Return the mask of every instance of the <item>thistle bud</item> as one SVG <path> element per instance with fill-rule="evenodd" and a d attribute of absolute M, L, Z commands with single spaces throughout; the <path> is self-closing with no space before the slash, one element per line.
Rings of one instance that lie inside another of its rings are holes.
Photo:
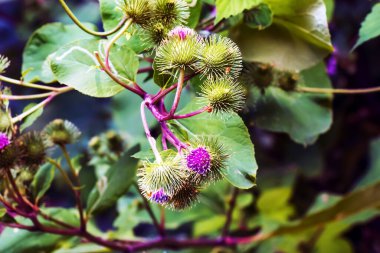
<path fill-rule="evenodd" d="M 149 23 L 152 16 L 152 8 L 151 1 L 149 0 L 120 0 L 119 3 L 119 7 L 125 14 L 128 18 L 132 19 L 134 23 L 143 26 L 147 25 Z"/>
<path fill-rule="evenodd" d="M 211 78 L 208 79 L 202 84 L 201 89 L 200 96 L 206 99 L 212 109 L 212 112 L 218 113 L 223 112 L 237 112 L 243 108 L 245 103 L 245 96 L 244 87 L 240 84 L 227 77 L 215 79 Z"/>
<path fill-rule="evenodd" d="M 165 157 L 164 161 L 160 162 L 153 162 L 145 161 L 142 168 L 138 170 L 137 174 L 139 187 L 147 199 L 151 199 L 151 196 L 158 191 L 163 191 L 165 195 L 172 196 L 182 188 L 186 181 L 189 173 L 181 166 L 180 156 L 176 155 L 170 155 Z"/>
<path fill-rule="evenodd" d="M 16 147 L 20 150 L 21 155 L 20 160 L 21 165 L 28 167 L 35 170 L 39 166 L 44 163 L 46 156 L 46 150 L 47 148 L 41 134 L 37 132 L 29 132 L 19 137 L 15 142 Z"/>
<path fill-rule="evenodd" d="M 9 140 L 5 141 L 3 139 L 3 148 L 0 149 L 0 176 L 4 175 L 6 170 L 8 170 L 14 167 L 15 166 L 20 155 L 19 149 L 15 147 L 15 145 L 14 144 L 9 142 Z"/>
<path fill-rule="evenodd" d="M 196 64 L 196 69 L 200 72 L 202 77 L 206 76 L 215 78 L 225 76 L 223 75 L 228 75 L 234 78 L 238 77 L 241 71 L 242 67 L 242 56 L 240 51 L 238 47 L 231 39 L 217 35 L 212 35 L 206 39 L 204 46 L 199 48 L 197 52 L 197 57 L 199 60 Z"/>
<path fill-rule="evenodd" d="M 199 194 L 199 189 L 196 187 L 190 184 L 185 184 L 171 199 L 169 203 L 169 207 L 175 210 L 182 210 L 186 209 L 190 207 L 197 201 Z"/>
<path fill-rule="evenodd" d="M 106 137 L 108 144 L 109 150 L 117 154 L 119 154 L 123 152 L 124 150 L 124 142 L 121 136 L 117 134 L 117 133 L 113 131 L 110 131 L 106 133 Z"/>
<path fill-rule="evenodd" d="M 280 88 L 286 91 L 293 91 L 296 89 L 298 81 L 299 81 L 299 74 L 298 74 L 294 72 L 286 71 L 284 72 L 280 72 L 278 76 L 278 84 Z"/>
<path fill-rule="evenodd" d="M 6 57 L 2 55 L 0 55 L 0 74 L 4 73 L 7 68 L 9 67 L 10 63 L 10 62 L 7 57 Z"/>
<path fill-rule="evenodd" d="M 188 67 L 192 68 L 196 60 L 196 51 L 202 43 L 195 31 L 191 29 L 183 27 L 177 27 L 169 33 L 168 38 L 163 41 L 157 49 L 156 54 L 155 61 L 157 68 L 160 72 L 165 73 L 171 74 L 180 68 L 184 68 Z"/>
<path fill-rule="evenodd" d="M 206 137 L 195 141 L 191 144 L 189 150 L 185 154 L 185 159 L 186 167 L 193 172 L 190 177 L 190 181 L 194 185 L 200 185 L 204 183 L 209 183 L 218 180 L 222 178 L 222 170 L 226 167 L 228 156 L 225 149 L 222 144 L 219 143 L 218 140 L 214 138 Z"/>
<path fill-rule="evenodd" d="M 77 141 L 79 138 L 81 134 L 79 130 L 75 125 L 70 122 L 66 120 L 58 119 L 56 119 L 48 124 L 43 131 L 43 132 L 51 143 L 58 145 L 64 145 L 71 144 Z"/>
<path fill-rule="evenodd" d="M 269 64 L 261 63 L 245 63 L 242 78 L 244 82 L 248 84 L 252 84 L 257 87 L 263 91 L 267 88 L 273 83 L 274 77 L 274 70 L 273 65 Z"/>
<path fill-rule="evenodd" d="M 156 2 L 154 8 L 153 19 L 157 20 L 167 27 L 171 27 L 177 25 L 185 24 L 190 15 L 189 8 L 187 2 L 183 0 L 156 0 Z"/>
<path fill-rule="evenodd" d="M 144 37 L 144 40 L 146 44 L 151 45 L 151 44 L 158 45 L 166 38 L 169 31 L 162 23 L 153 21 L 148 24 L 146 28 L 147 33 Z"/>

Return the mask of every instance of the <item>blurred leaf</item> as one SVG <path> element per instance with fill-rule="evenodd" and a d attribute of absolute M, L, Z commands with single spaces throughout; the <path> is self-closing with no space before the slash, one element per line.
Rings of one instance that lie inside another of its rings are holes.
<path fill-rule="evenodd" d="M 61 23 L 51 23 L 41 27 L 32 34 L 25 47 L 23 54 L 22 72 L 27 72 L 23 79 L 27 82 L 41 81 L 47 83 L 55 82 L 55 78 L 50 69 L 49 56 L 61 47 L 77 40 L 93 38 L 94 37 L 84 32 L 75 25 L 65 25 Z M 96 29 L 95 25 L 89 24 L 84 24 L 91 29 Z"/>
<path fill-rule="evenodd" d="M 220 143 L 225 147 L 230 155 L 227 168 L 222 172 L 226 179 L 236 187 L 247 189 L 255 185 L 257 166 L 254 153 L 254 148 L 247 129 L 242 120 L 237 114 L 219 115 L 203 113 L 190 119 L 174 120 L 175 123 L 189 133 L 190 138 L 198 136 L 207 136 L 217 138 Z M 194 99 L 186 108 L 178 113 L 182 114 L 197 110 L 202 107 L 202 101 Z"/>
<path fill-rule="evenodd" d="M 251 9 L 253 7 L 258 5 L 262 2 L 264 1 L 260 0 L 242 0 L 238 1 L 224 0 L 216 0 L 216 4 L 217 12 L 215 22 L 216 24 L 224 18 L 229 18 L 230 16 L 234 16 L 241 13 L 245 10 Z"/>
<path fill-rule="evenodd" d="M 327 17 L 329 21 L 333 18 L 334 11 L 335 7 L 335 0 L 324 0 L 324 1 L 326 8 Z"/>
<path fill-rule="evenodd" d="M 270 87 L 265 90 L 264 96 L 258 88 L 251 89 L 251 103 L 255 109 L 255 115 L 257 127 L 276 132 L 282 132 L 286 133 L 296 142 L 305 145 L 309 145 L 315 142 L 318 136 L 328 130 L 332 124 L 331 95 L 314 94 L 310 94 L 298 92 L 288 92 L 276 87 Z M 331 88 L 331 84 L 326 72 L 323 63 L 301 72 L 301 79 L 298 86 Z"/>
<path fill-rule="evenodd" d="M 27 128 L 31 126 L 43 113 L 43 108 L 40 108 L 38 109 L 26 117 L 24 119 L 21 125 L 20 126 L 20 131 L 22 132 Z M 37 105 L 36 103 L 29 103 L 23 110 L 24 113 L 33 107 Z"/>
<path fill-rule="evenodd" d="M 261 4 L 249 10 L 244 12 L 244 23 L 251 28 L 260 30 L 264 29 L 268 27 L 272 24 L 273 18 L 273 14 L 270 8 L 267 4 Z"/>
<path fill-rule="evenodd" d="M 270 7 L 274 16 L 272 25 L 266 29 L 259 31 L 242 24 L 237 26 L 230 31 L 230 36 L 238 45 L 242 52 L 243 59 L 247 61 L 254 61 L 274 64 L 276 68 L 288 70 L 301 70 L 309 68 L 322 61 L 325 56 L 333 50 L 330 39 L 326 14 L 326 9 L 322 0 L 307 0 L 303 1 L 291 0 L 264 0 Z"/>
<path fill-rule="evenodd" d="M 197 25 L 199 21 L 200 15 L 201 17 L 202 6 L 202 2 L 201 0 L 197 0 L 195 6 L 190 6 L 190 16 L 188 20 L 187 19 L 187 24 L 186 26 L 191 28 L 195 28 Z M 187 0 L 187 3 L 190 4 L 195 1 L 191 0 Z"/>
<path fill-rule="evenodd" d="M 52 70 L 58 81 L 62 84 L 72 87 L 83 94 L 95 97 L 109 97 L 114 95 L 125 89 L 121 86 L 113 81 L 105 72 L 99 69 L 99 64 L 94 55 L 94 51 L 99 51 L 99 41 L 95 40 L 80 40 L 65 46 L 59 49 L 52 60 L 51 63 Z M 126 61 L 125 65 L 130 66 Z"/>
<path fill-rule="evenodd" d="M 105 178 L 105 185 L 103 185 L 104 188 L 100 189 L 98 185 L 93 189 L 89 196 L 87 204 L 87 214 L 95 213 L 108 208 L 115 204 L 118 199 L 127 192 L 130 186 L 134 182 L 137 166 L 138 161 L 130 156 L 138 151 L 138 147 L 134 147 L 128 151 L 128 152 L 121 156 L 117 163 L 112 166 L 107 172 Z"/>
<path fill-rule="evenodd" d="M 359 33 L 359 38 L 353 49 L 357 48 L 359 46 L 367 41 L 372 39 L 380 35 L 380 28 L 379 30 L 380 24 L 380 3 L 378 3 L 373 6 L 371 13 L 367 15 L 361 26 Z"/>
<path fill-rule="evenodd" d="M 312 214 L 296 222 L 292 225 L 285 226 L 280 228 L 274 232 L 274 235 L 281 235 L 293 233 L 299 233 L 308 229 L 320 226 L 322 224 L 327 224 L 339 220 L 355 218 L 357 214 L 360 220 L 364 217 L 366 219 L 371 218 L 380 213 L 377 209 L 380 205 L 380 200 L 378 197 L 380 193 L 380 182 L 371 186 L 352 192 L 340 200 L 335 204 L 318 212 Z M 364 216 L 360 215 L 364 212 Z"/>
<path fill-rule="evenodd" d="M 263 232 L 267 232 L 272 231 L 278 228 L 279 226 L 287 223 L 290 216 L 294 213 L 294 209 L 288 202 L 291 196 L 292 192 L 291 188 L 282 187 L 284 188 L 275 188 L 270 190 L 264 191 L 262 195 L 258 198 L 257 207 L 260 213 L 258 218 Z"/>
<path fill-rule="evenodd" d="M 193 233 L 195 237 L 204 236 L 206 235 L 209 236 L 213 235 L 215 232 L 219 232 L 223 227 L 225 223 L 226 219 L 225 215 L 215 215 L 211 217 L 209 217 L 206 219 L 195 222 L 194 227 L 194 231 Z"/>
<path fill-rule="evenodd" d="M 29 232 L 29 231 L 10 228 L 6 228 L 0 235 L 0 242 L 1 240 L 0 248 L 0 252 L 23 253 L 46 252 L 52 252 L 56 245 L 61 241 L 63 237 L 59 235 L 55 235 L 39 232 Z"/>
<path fill-rule="evenodd" d="M 31 184 L 32 188 L 32 192 L 36 202 L 38 203 L 41 198 L 43 197 L 50 187 L 54 179 L 55 173 L 55 167 L 48 163 L 47 163 L 42 166 L 39 169 L 35 175 Z"/>
<path fill-rule="evenodd" d="M 53 251 L 53 253 L 98 253 L 111 252 L 111 250 L 102 246 L 92 243 L 84 243 L 86 244 L 81 244 L 75 247 L 69 249 L 65 249 L 63 248 Z"/>
<path fill-rule="evenodd" d="M 370 166 L 367 173 L 364 177 L 360 179 L 360 180 L 357 184 L 355 189 L 363 188 L 372 184 L 380 181 L 380 138 L 377 139 L 371 142 L 370 149 Z"/>
<path fill-rule="evenodd" d="M 252 204 L 253 199 L 253 195 L 250 193 L 240 193 L 237 198 L 236 201 L 236 206 L 240 209 L 244 208 Z"/>

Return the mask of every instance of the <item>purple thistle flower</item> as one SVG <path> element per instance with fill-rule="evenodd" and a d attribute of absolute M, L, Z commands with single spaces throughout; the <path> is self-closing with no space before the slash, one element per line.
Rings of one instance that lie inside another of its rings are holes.
<path fill-rule="evenodd" d="M 4 149 L 4 148 L 10 144 L 10 142 L 6 134 L 5 133 L 1 133 L 0 131 L 0 150 Z"/>
<path fill-rule="evenodd" d="M 186 157 L 187 167 L 197 173 L 203 175 L 210 170 L 211 164 L 211 157 L 209 153 L 206 149 L 202 147 L 198 147 L 198 148 L 192 150 Z"/>
<path fill-rule="evenodd" d="M 163 189 L 161 189 L 155 192 L 151 195 L 150 200 L 154 201 L 155 202 L 160 204 L 164 204 L 169 201 L 170 197 L 164 193 Z"/>
<path fill-rule="evenodd" d="M 175 36 L 179 37 L 180 40 L 185 40 L 188 36 L 192 36 L 195 35 L 195 31 L 192 29 L 180 26 L 178 26 L 169 32 L 168 36 L 171 37 L 175 37 Z"/>

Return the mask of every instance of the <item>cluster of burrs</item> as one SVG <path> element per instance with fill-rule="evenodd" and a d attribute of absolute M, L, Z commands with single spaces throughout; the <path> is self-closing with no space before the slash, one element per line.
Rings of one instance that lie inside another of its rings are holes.
<path fill-rule="evenodd" d="M 23 134 L 16 138 L 10 138 L 10 135 L 0 131 L 0 176 L 3 176 L 13 170 L 17 173 L 22 173 L 26 171 L 30 172 L 33 174 L 39 169 L 41 165 L 45 163 L 48 155 L 49 149 L 53 148 L 55 145 L 62 146 L 76 142 L 80 135 L 80 130 L 70 122 L 59 119 L 57 119 L 48 124 L 41 132 L 34 131 Z"/>
<path fill-rule="evenodd" d="M 167 34 L 157 47 L 154 64 L 155 70 L 161 75 L 170 75 L 174 78 L 184 73 L 190 76 L 200 75 L 201 83 L 198 94 L 207 105 L 209 112 L 217 114 L 236 112 L 243 108 L 245 101 L 245 90 L 237 81 L 242 68 L 242 59 L 240 51 L 236 44 L 228 38 L 215 34 L 203 38 L 195 30 L 182 26 L 177 26 Z M 228 153 L 226 149 L 216 138 L 207 136 L 197 136 L 180 145 L 178 152 L 170 149 L 160 152 L 153 161 L 146 160 L 138 172 L 138 180 L 139 186 L 145 197 L 151 201 L 172 209 L 181 210 L 190 207 L 196 201 L 201 189 L 211 183 L 221 179 L 228 162 Z"/>

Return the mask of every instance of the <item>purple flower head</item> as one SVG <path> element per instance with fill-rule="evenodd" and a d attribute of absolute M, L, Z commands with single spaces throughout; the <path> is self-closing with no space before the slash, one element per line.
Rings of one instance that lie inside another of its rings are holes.
<path fill-rule="evenodd" d="M 181 40 L 185 40 L 188 36 L 193 36 L 195 35 L 195 31 L 192 29 L 180 26 L 178 26 L 169 32 L 168 36 L 171 37 L 177 37 Z"/>
<path fill-rule="evenodd" d="M 0 150 L 4 149 L 4 148 L 10 144 L 10 142 L 6 134 L 5 133 L 1 133 L 0 131 Z"/>
<path fill-rule="evenodd" d="M 186 157 L 187 167 L 197 173 L 203 175 L 210 170 L 211 164 L 211 157 L 208 151 L 203 147 L 199 147 L 197 148 L 192 150 Z"/>
<path fill-rule="evenodd" d="M 150 200 L 154 201 L 155 202 L 160 204 L 164 204 L 168 202 L 170 198 L 168 195 L 166 195 L 164 191 L 162 190 L 164 189 L 161 189 L 155 192 L 151 195 Z"/>

